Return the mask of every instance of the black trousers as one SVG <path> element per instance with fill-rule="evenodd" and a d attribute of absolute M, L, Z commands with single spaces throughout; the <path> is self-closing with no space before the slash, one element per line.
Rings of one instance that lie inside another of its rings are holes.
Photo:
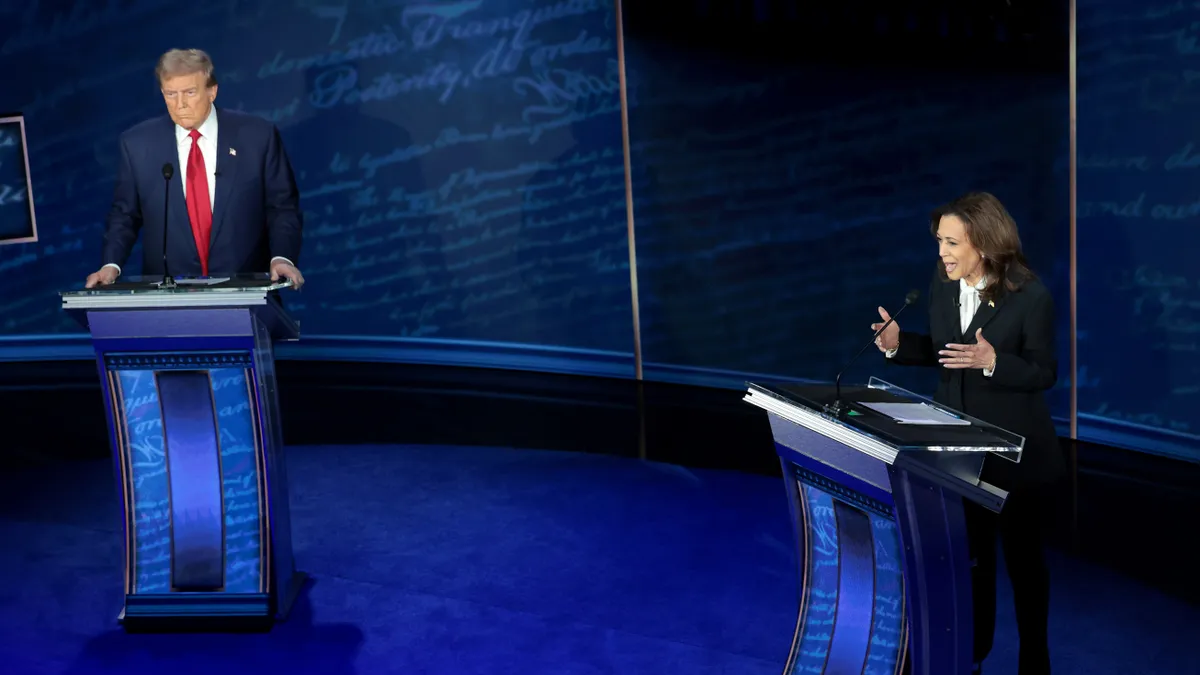
<path fill-rule="evenodd" d="M 1043 529 L 1050 516 L 1044 490 L 1036 489 L 1012 491 L 1000 514 L 993 513 L 971 502 L 965 502 L 965 514 L 970 554 L 977 564 L 972 570 L 974 621 L 974 659 L 977 664 L 985 660 L 993 645 L 996 616 L 997 538 L 1002 545 L 1007 571 L 1012 583 L 1019 640 L 1019 675 L 1050 675 L 1050 665 L 1048 639 L 1049 575 L 1045 559 Z"/>

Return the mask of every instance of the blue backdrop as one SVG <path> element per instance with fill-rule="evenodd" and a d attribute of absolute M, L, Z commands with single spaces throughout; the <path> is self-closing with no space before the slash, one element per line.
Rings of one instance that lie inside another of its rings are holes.
<path fill-rule="evenodd" d="M 1195 261 L 1200 248 L 1200 116 L 1200 4 L 1175 2 L 1145 3 L 1134 0 L 1086 0 L 1078 8 L 1078 319 L 1080 437 L 1185 456 L 1200 462 L 1200 423 L 1195 418 L 1200 402 L 1200 268 Z"/>
<path fill-rule="evenodd" d="M 334 346 L 387 358 L 482 362 L 466 353 L 487 352 L 490 363 L 632 376 L 633 335 L 614 7 L 608 0 L 385 1 L 377 0 L 242 0 L 198 6 L 185 16 L 164 0 L 100 4 L 90 10 L 45 0 L 8 11 L 0 25 L 0 56 L 7 76 L 0 109 L 25 112 L 42 242 L 0 248 L 0 338 L 30 343 L 80 334 L 58 308 L 56 294 L 96 269 L 119 132 L 164 110 L 151 73 L 156 56 L 170 47 L 201 46 L 214 55 L 221 83 L 217 104 L 262 114 L 279 124 L 299 177 L 307 230 L 302 267 L 310 283 L 291 302 L 315 355 Z M 738 386 L 747 375 L 827 380 L 868 334 L 878 304 L 895 308 L 909 288 L 928 289 L 936 252 L 925 221 L 932 207 L 967 189 L 993 190 L 1014 212 L 1033 263 L 1055 294 L 1060 316 L 1060 381 L 1050 400 L 1060 421 L 1069 417 L 1068 121 L 1066 76 L 919 68 L 771 67 L 656 43 L 630 33 L 625 42 L 642 343 L 648 378 Z M 1189 111 L 1200 82 L 1193 71 L 1196 11 L 1171 2 L 1156 10 L 1131 0 L 1079 4 L 1079 275 L 1080 437 L 1200 459 L 1200 442 L 1188 414 L 1199 396 L 1195 317 L 1200 281 L 1187 263 L 1198 213 L 1188 176 L 1200 166 Z M 929 392 L 933 372 L 885 367 L 873 354 L 848 379 L 874 374 Z M 923 329 L 928 311 L 923 302 L 902 317 L 904 327 Z"/>
<path fill-rule="evenodd" d="M 58 309 L 54 294 L 98 268 L 102 221 L 111 197 L 117 134 L 141 119 L 166 112 L 152 76 L 156 56 L 174 46 L 203 46 L 218 65 L 218 105 L 261 114 L 279 125 L 298 176 L 306 227 L 301 268 L 310 284 L 290 302 L 307 335 L 367 336 L 538 344 L 619 354 L 627 374 L 633 373 L 624 169 L 613 5 L 596 1 L 312 2 L 305 0 L 215 3 L 178 13 L 168 1 L 142 0 L 120 10 L 54 10 L 71 4 L 40 2 L 5 22 L 0 48 L 6 67 L 5 105 L 27 113 L 38 211 L 47 224 L 43 244 L 0 251 L 0 267 L 9 281 L 0 310 L 0 334 L 78 332 L 78 327 Z M 136 38 L 113 41 L 113 31 Z"/>
<path fill-rule="evenodd" d="M 1054 413 L 1064 420 L 1069 416 L 1068 173 L 1067 75 L 968 74 L 928 67 L 774 67 L 630 38 L 627 58 L 638 278 L 644 352 L 648 377 L 671 378 L 716 369 L 831 381 L 840 367 L 869 337 L 880 304 L 894 312 L 909 289 L 918 289 L 924 298 L 898 320 L 905 329 L 926 330 L 929 310 L 924 301 L 937 264 L 937 245 L 928 230 L 933 207 L 973 188 L 993 191 L 1009 208 L 1021 228 L 1026 252 L 1060 303 L 1060 381 L 1052 397 Z M 885 366 L 883 356 L 871 351 L 844 380 L 861 381 L 870 373 L 923 392 L 933 391 L 935 370 Z"/>

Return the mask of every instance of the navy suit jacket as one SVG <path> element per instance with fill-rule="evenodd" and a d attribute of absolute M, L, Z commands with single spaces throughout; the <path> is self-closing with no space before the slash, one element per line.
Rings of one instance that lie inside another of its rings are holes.
<path fill-rule="evenodd" d="M 210 241 L 209 276 L 269 272 L 271 258 L 283 256 L 298 266 L 302 239 L 302 214 L 294 175 L 277 128 L 267 120 L 245 113 L 216 109 L 218 126 L 212 227 Z M 180 167 L 174 123 L 167 115 L 135 125 L 120 136 L 120 156 L 113 202 L 107 218 L 102 263 L 124 266 L 140 231 L 143 236 L 143 275 L 163 275 L 163 236 L 166 229 L 169 273 L 174 276 L 199 276 L 202 270 L 186 207 L 182 182 L 186 177 L 186 167 Z M 169 183 L 163 179 L 163 164 L 176 167 Z M 164 229 L 164 200 L 169 188 L 170 196 Z"/>

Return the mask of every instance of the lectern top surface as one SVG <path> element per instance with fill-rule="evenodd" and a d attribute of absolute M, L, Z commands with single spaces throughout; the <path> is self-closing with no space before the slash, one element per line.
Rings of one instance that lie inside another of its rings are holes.
<path fill-rule="evenodd" d="M 252 291 L 267 292 L 289 287 L 292 283 L 284 278 L 273 282 L 268 274 L 245 274 L 225 277 L 175 277 L 173 286 L 165 285 L 162 276 L 137 276 L 123 277 L 115 283 L 90 289 L 81 289 L 61 292 L 62 297 L 77 297 L 127 295 L 137 294 L 146 295 L 170 295 L 204 293 L 223 293 Z"/>
<path fill-rule="evenodd" d="M 832 423 L 882 441 L 895 448 L 908 449 L 935 449 L 976 450 L 1019 454 L 1024 444 L 1024 438 L 977 419 L 955 413 L 970 425 L 938 425 L 906 424 L 881 413 L 863 404 L 876 403 L 899 403 L 919 400 L 915 396 L 874 379 L 875 386 L 849 386 L 841 388 L 841 399 L 845 404 L 844 411 L 832 415 L 827 408 L 837 398 L 834 387 L 827 385 L 795 384 L 751 384 L 752 388 L 770 395 L 783 402 L 809 411 Z"/>

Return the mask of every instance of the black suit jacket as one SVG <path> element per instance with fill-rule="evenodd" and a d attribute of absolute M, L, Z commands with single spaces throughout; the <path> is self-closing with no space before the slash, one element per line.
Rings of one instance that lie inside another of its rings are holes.
<path fill-rule="evenodd" d="M 898 350 L 891 360 L 898 364 L 938 367 L 941 373 L 934 401 L 1025 437 L 1023 457 L 1018 465 L 998 457 L 988 457 L 984 469 L 984 480 L 1008 490 L 1052 482 L 1064 474 L 1065 466 L 1044 393 L 1057 382 L 1057 369 L 1054 301 L 1043 283 L 1033 280 L 1014 292 L 1004 292 L 992 303 L 982 302 L 965 334 L 960 327 L 959 306 L 960 282 L 935 280 L 930 291 L 930 334 L 901 331 Z M 985 377 L 980 369 L 947 369 L 937 361 L 946 343 L 976 344 L 975 332 L 982 327 L 984 338 L 993 345 L 998 357 L 992 377 Z"/>

